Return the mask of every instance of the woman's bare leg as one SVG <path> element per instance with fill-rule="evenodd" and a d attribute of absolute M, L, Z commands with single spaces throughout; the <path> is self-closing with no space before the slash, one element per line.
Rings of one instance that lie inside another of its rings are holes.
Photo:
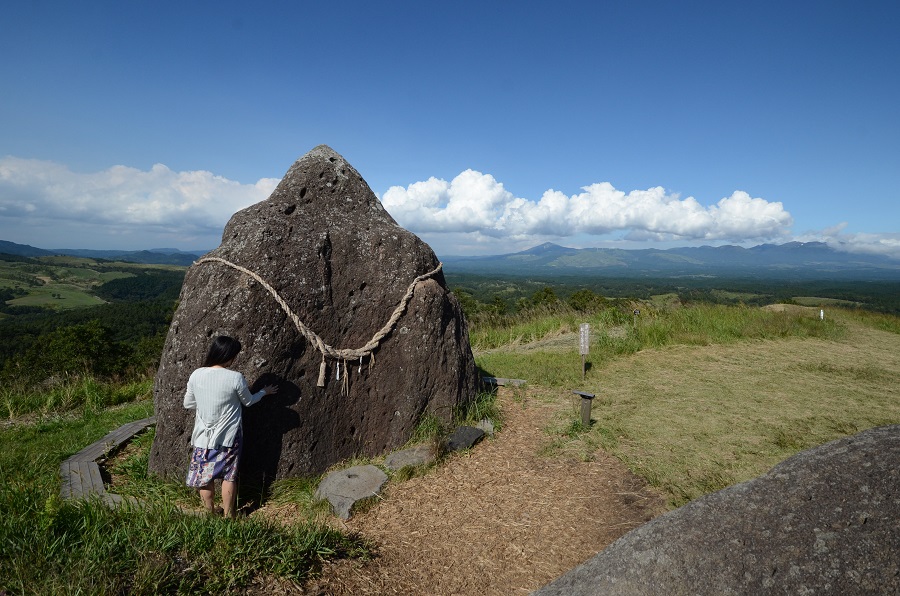
<path fill-rule="evenodd" d="M 222 505 L 225 517 L 234 517 L 234 511 L 236 487 L 236 482 L 223 480 L 221 489 Z"/>
<path fill-rule="evenodd" d="M 214 498 L 215 494 L 214 481 L 210 481 L 208 484 L 197 489 L 204 506 L 208 512 L 212 513 L 215 511 Z"/>

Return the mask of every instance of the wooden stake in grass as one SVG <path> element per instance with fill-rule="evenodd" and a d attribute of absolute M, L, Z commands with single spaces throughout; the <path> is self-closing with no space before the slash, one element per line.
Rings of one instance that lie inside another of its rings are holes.
<path fill-rule="evenodd" d="M 590 429 L 592 399 L 595 397 L 595 394 L 588 393 L 580 391 L 573 391 L 574 394 L 581 396 L 581 416 L 583 429 Z"/>

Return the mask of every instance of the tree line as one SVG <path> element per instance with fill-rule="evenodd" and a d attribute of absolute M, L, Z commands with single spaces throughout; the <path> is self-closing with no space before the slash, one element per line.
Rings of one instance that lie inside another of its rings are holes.
<path fill-rule="evenodd" d="M 7 316 L 0 320 L 0 333 L 4 340 L 0 345 L 0 381 L 34 383 L 67 375 L 89 375 L 101 377 L 126 377 L 144 374 L 156 368 L 183 281 L 184 271 L 142 270 L 133 277 L 112 280 L 101 285 L 93 292 L 110 303 L 86 308 L 57 311 L 39 307 L 11 307 L 4 302 L 21 295 L 21 290 L 9 289 L 0 290 L 0 300 Z"/>
<path fill-rule="evenodd" d="M 857 304 L 863 309 L 890 314 L 900 315 L 900 282 L 879 281 L 873 282 L 851 282 L 839 280 L 808 280 L 792 282 L 751 278 L 709 278 L 703 277 L 681 278 L 587 278 L 570 276 L 536 279 L 496 276 L 490 277 L 467 274 L 445 274 L 448 282 L 461 302 L 467 315 L 490 311 L 511 314 L 533 307 L 536 303 L 552 301 L 549 290 L 557 300 L 579 310 L 598 297 L 606 299 L 649 300 L 654 296 L 673 294 L 684 305 L 695 303 L 730 305 L 759 306 L 776 303 L 790 303 L 795 297 L 806 296 L 848 301 Z"/>
<path fill-rule="evenodd" d="M 105 377 L 121 377 L 146 373 L 156 368 L 183 281 L 184 271 L 150 269 L 133 271 L 135 276 L 108 281 L 95 289 L 94 293 L 109 302 L 104 305 L 61 311 L 37 307 L 9 307 L 5 302 L 23 294 L 24 289 L 0 288 L 0 311 L 8 314 L 0 319 L 0 381 L 18 380 L 36 382 L 68 374 L 87 374 Z M 778 302 L 790 302 L 794 296 L 816 296 L 855 302 L 870 310 L 900 314 L 900 283 L 797 282 L 790 283 L 755 280 L 592 279 L 564 278 L 545 280 L 447 275 L 448 280 L 467 318 L 477 321 L 482 318 L 513 317 L 534 311 L 561 308 L 590 313 L 612 308 L 629 314 L 637 300 L 648 301 L 654 296 L 670 295 L 683 306 L 693 303 L 757 306 Z"/>

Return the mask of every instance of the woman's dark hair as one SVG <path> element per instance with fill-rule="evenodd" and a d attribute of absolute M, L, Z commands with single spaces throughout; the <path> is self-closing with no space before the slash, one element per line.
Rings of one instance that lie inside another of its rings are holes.
<path fill-rule="evenodd" d="M 208 367 L 226 364 L 238 355 L 241 349 L 241 345 L 238 340 L 227 336 L 218 336 L 213 341 L 210 347 L 203 365 L 204 367 Z"/>

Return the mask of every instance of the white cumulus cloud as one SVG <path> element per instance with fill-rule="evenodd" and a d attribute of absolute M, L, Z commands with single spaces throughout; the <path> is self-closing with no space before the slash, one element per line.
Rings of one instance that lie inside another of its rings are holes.
<path fill-rule="evenodd" d="M 0 159 L 0 215 L 4 228 L 17 225 L 33 226 L 37 229 L 51 229 L 55 221 L 71 230 L 78 223 L 95 229 L 104 226 L 114 227 L 120 236 L 124 231 L 140 235 L 151 229 L 164 229 L 168 238 L 175 240 L 181 237 L 195 238 L 208 244 L 217 240 L 225 223 L 234 212 L 266 198 L 278 183 L 278 179 L 262 179 L 254 184 L 242 184 L 206 171 L 176 172 L 161 164 L 154 165 L 149 171 L 118 165 L 99 172 L 85 173 L 74 172 L 67 167 L 53 162 L 7 156 Z M 66 238 L 55 238 L 52 247 L 64 249 Z"/>
<path fill-rule="evenodd" d="M 405 187 L 393 186 L 381 198 L 385 207 L 401 224 L 415 231 L 450 233 L 472 233 L 493 237 L 523 238 L 528 236 L 563 238 L 583 234 L 602 235 L 620 231 L 633 240 L 733 241 L 769 240 L 787 237 L 793 219 L 780 203 L 752 197 L 744 191 L 737 191 L 710 206 L 702 206 L 693 196 L 682 199 L 679 195 L 668 193 L 661 187 L 625 192 L 617 189 L 607 182 L 597 183 L 582 188 L 583 192 L 570 196 L 552 189 L 547 191 L 536 201 L 514 196 L 489 174 L 466 170 L 449 182 L 434 178 Z"/>
<path fill-rule="evenodd" d="M 384 193 L 382 202 L 386 209 L 403 225 L 417 232 L 472 232 L 485 231 L 485 222 L 496 222 L 503 214 L 509 203 L 516 199 L 491 176 L 467 169 L 449 183 L 433 177 L 423 182 L 417 182 L 406 187 L 393 186 Z"/>
<path fill-rule="evenodd" d="M 494 254 L 525 249 L 544 241 L 557 241 L 580 247 L 613 243 L 624 248 L 644 247 L 649 243 L 743 243 L 792 240 L 821 241 L 842 251 L 874 253 L 900 259 L 900 234 L 845 233 L 846 224 L 798 238 L 789 237 L 793 219 L 782 203 L 763 199 L 739 190 L 706 206 L 693 197 L 684 198 L 661 187 L 625 192 L 607 182 L 591 183 L 573 196 L 550 188 L 536 200 L 515 196 L 491 175 L 468 169 L 449 181 L 434 177 L 404 186 L 392 186 L 380 197 L 384 206 L 401 225 L 420 235 L 443 254 Z M 147 170 L 119 165 L 97 172 L 81 173 L 54 162 L 8 156 L 0 159 L 0 239 L 46 248 L 147 248 L 168 246 L 187 249 L 212 248 L 218 244 L 223 227 L 233 213 L 268 197 L 280 180 L 265 177 L 252 184 L 244 184 L 207 171 L 175 171 L 159 163 Z"/>
<path fill-rule="evenodd" d="M 806 242 L 823 242 L 833 249 L 851 253 L 880 255 L 894 259 L 900 260 L 900 233 L 849 233 L 844 231 L 848 225 L 846 221 L 837 225 L 818 232 L 812 232 L 805 234 L 797 239 Z"/>

